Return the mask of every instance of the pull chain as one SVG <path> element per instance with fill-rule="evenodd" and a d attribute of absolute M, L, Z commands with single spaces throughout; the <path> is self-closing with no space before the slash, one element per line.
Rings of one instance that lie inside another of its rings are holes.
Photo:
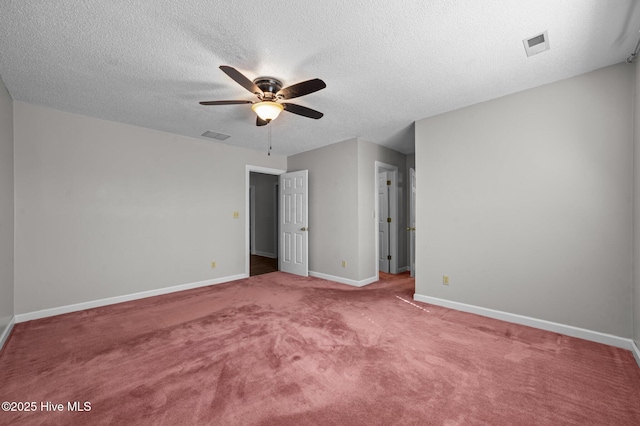
<path fill-rule="evenodd" d="M 268 125 L 268 156 L 270 156 L 271 151 L 272 147 L 271 140 L 271 126 Z"/>

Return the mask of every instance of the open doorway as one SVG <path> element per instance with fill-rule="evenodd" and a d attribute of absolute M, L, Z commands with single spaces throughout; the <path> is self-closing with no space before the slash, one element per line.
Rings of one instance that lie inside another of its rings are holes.
<path fill-rule="evenodd" d="M 279 179 L 277 175 L 254 172 L 250 172 L 250 224 L 249 228 L 250 238 L 250 276 L 278 271 L 278 191 Z"/>
<path fill-rule="evenodd" d="M 279 237 L 278 204 L 279 175 L 285 172 L 284 170 L 272 169 L 247 165 L 246 170 L 246 249 L 245 274 L 249 276 L 258 275 L 278 270 Z"/>

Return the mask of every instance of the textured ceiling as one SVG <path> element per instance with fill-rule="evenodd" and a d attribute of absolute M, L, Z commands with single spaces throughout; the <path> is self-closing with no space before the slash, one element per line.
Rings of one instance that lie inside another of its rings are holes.
<path fill-rule="evenodd" d="M 327 89 L 291 101 L 323 112 L 325 116 L 317 121 L 285 112 L 271 124 L 274 154 L 290 155 L 358 136 L 404 153 L 414 152 L 413 121 L 621 62 L 633 51 L 640 34 L 640 7 L 632 0 L 576 0 L 390 1 L 386 0 L 322 1 L 100 0 L 3 0 L 0 4 L 0 74 L 13 99 L 71 112 L 199 138 L 207 129 L 232 136 L 222 143 L 267 151 L 267 127 L 255 127 L 255 116 L 249 105 L 201 106 L 198 101 L 255 98 L 217 68 L 221 65 L 232 65 L 251 79 L 262 75 L 280 78 L 285 86 L 316 77 L 325 80 Z M 521 40 L 548 30 L 551 50 L 527 58 Z"/>

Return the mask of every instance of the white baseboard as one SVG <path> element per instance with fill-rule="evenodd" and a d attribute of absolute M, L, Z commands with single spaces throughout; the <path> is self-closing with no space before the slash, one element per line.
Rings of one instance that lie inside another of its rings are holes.
<path fill-rule="evenodd" d="M 534 318 L 481 307 L 448 300 L 418 294 L 414 294 L 414 300 L 422 302 L 445 307 L 505 321 L 554 332 L 565 335 L 630 350 L 635 345 L 631 339 L 621 337 L 577 327 Z M 637 361 L 638 359 L 638 354 L 634 354 Z"/>
<path fill-rule="evenodd" d="M 19 323 L 42 318 L 99 307 L 150 297 L 182 291 L 202 287 L 224 283 L 249 277 L 246 273 L 230 276 L 180 285 L 151 290 L 125 295 L 112 297 L 69 305 L 52 308 L 21 314 L 15 314 L 15 322 Z"/>
<path fill-rule="evenodd" d="M 632 340 L 631 343 L 632 348 L 631 350 L 638 365 L 640 368 L 640 350 L 634 340 Z"/>
<path fill-rule="evenodd" d="M 358 287 L 361 287 L 374 282 L 378 280 L 375 276 L 364 280 L 358 281 L 341 277 L 326 274 L 312 271 L 308 271 L 310 276 L 327 280 Z"/>
<path fill-rule="evenodd" d="M 253 254 L 264 257 L 271 258 L 277 258 L 277 255 L 273 253 L 270 253 L 259 251 L 256 250 Z"/>
<path fill-rule="evenodd" d="M 401 273 L 409 271 L 409 267 L 407 266 L 402 267 L 398 268 L 398 273 Z"/>
<path fill-rule="evenodd" d="M 15 316 L 13 316 L 0 335 L 0 352 L 4 346 L 4 345 L 8 339 L 14 324 L 15 324 L 16 320 Z"/>

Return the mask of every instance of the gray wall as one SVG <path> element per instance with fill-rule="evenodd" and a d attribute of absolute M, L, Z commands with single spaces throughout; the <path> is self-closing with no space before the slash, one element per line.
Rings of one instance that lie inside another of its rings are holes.
<path fill-rule="evenodd" d="M 634 278 L 633 301 L 633 311 L 634 315 L 633 320 L 633 337 L 637 346 L 640 347 L 640 66 L 635 62 L 634 67 L 635 86 L 634 97 L 634 144 L 635 148 L 634 152 L 635 156 L 634 193 Z"/>
<path fill-rule="evenodd" d="M 255 236 L 255 247 L 251 248 L 254 254 L 271 257 L 277 257 L 277 231 L 278 227 L 276 213 L 276 206 L 278 199 L 277 195 L 275 191 L 279 180 L 279 176 L 253 172 L 250 175 L 251 184 L 255 192 L 255 228 L 254 232 Z"/>
<path fill-rule="evenodd" d="M 628 338 L 632 336 L 633 142 L 632 135 L 633 67 L 622 63 L 583 75 L 419 121 L 416 125 L 417 217 L 417 267 L 416 293 L 580 327 Z M 450 275 L 450 286 L 442 286 L 442 275 Z"/>
<path fill-rule="evenodd" d="M 406 167 L 407 173 L 410 168 L 414 168 L 415 170 L 415 154 L 410 154 L 406 156 Z"/>
<path fill-rule="evenodd" d="M 406 173 L 405 167 L 406 155 L 359 138 L 358 143 L 358 202 L 359 234 L 358 238 L 359 246 L 359 278 L 363 280 L 375 276 L 378 268 L 378 262 L 376 256 L 375 234 L 377 233 L 377 219 L 371 216 L 375 208 L 375 195 L 377 182 L 375 171 L 375 162 L 377 161 L 398 167 L 398 219 L 396 223 L 398 239 L 398 268 L 407 267 L 407 260 L 405 203 L 406 199 L 405 191 Z"/>
<path fill-rule="evenodd" d="M 14 192 L 13 113 L 12 98 L 0 79 L 0 337 L 14 316 Z"/>
<path fill-rule="evenodd" d="M 377 268 L 375 253 L 375 218 L 371 215 L 375 208 L 374 196 L 375 186 L 375 160 L 398 166 L 400 181 L 400 203 L 404 202 L 402 189 L 406 157 L 402 154 L 361 139 L 356 138 L 288 157 L 288 171 L 309 169 L 309 253 L 310 271 L 317 272 L 351 280 L 362 281 L 375 277 Z M 401 267 L 406 265 L 406 253 L 405 232 L 399 231 L 399 246 L 400 258 L 398 264 Z M 403 226 L 405 214 L 401 213 L 401 220 L 398 226 Z M 347 268 L 341 267 L 344 259 L 347 263 Z M 400 207 L 400 212 L 405 211 Z"/>
<path fill-rule="evenodd" d="M 309 170 L 309 270 L 316 272 L 353 280 L 359 280 L 358 257 L 358 143 L 356 138 L 288 157 L 287 171 Z M 347 261 L 347 268 L 342 268 L 342 260 Z"/>
<path fill-rule="evenodd" d="M 15 101 L 14 106 L 15 176 L 15 313 L 20 314 L 54 307 L 236 275 L 245 273 L 245 164 L 285 170 L 287 158 L 215 143 L 77 115 Z M 217 261 L 217 269 L 211 269 L 210 261 Z M 240 212 L 240 218 L 234 219 L 233 212 Z"/>

